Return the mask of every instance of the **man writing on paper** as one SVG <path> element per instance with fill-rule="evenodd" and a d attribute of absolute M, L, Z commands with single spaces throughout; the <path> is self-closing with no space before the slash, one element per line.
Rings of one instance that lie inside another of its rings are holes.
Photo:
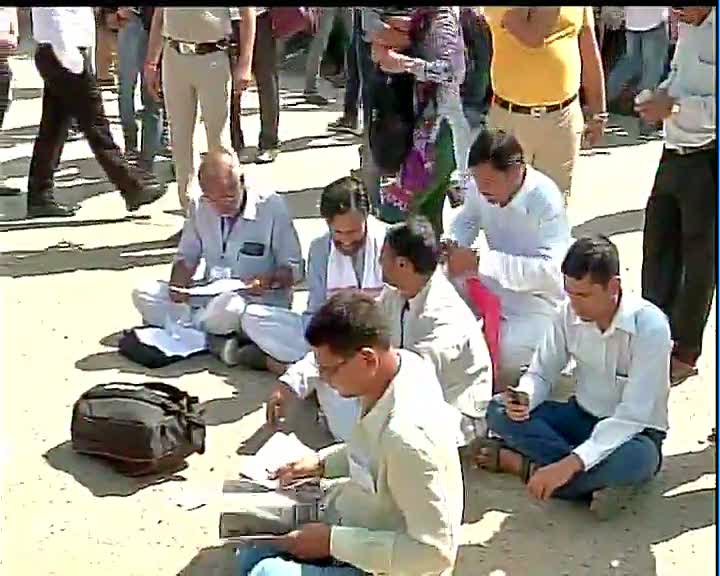
<path fill-rule="evenodd" d="M 492 395 L 492 369 L 488 350 L 481 327 L 468 307 L 442 272 L 437 268 L 440 251 L 429 221 L 423 217 L 411 217 L 407 222 L 395 225 L 387 231 L 380 260 L 387 285 L 379 298 L 379 305 L 390 327 L 391 344 L 395 347 L 414 351 L 429 360 L 434 367 L 446 401 L 456 408 L 454 419 L 445 424 L 455 432 L 458 445 L 465 445 L 474 438 L 485 434 L 484 414 Z M 348 441 L 359 410 L 356 402 L 341 397 L 323 381 L 311 354 L 293 366 L 279 379 L 285 387 L 302 396 L 313 390 L 317 391 L 319 402 L 331 433 L 340 440 Z M 282 392 L 276 392 L 269 402 L 268 413 L 271 423 L 282 403 Z"/>
<path fill-rule="evenodd" d="M 369 214 L 370 204 L 365 187 L 361 180 L 353 177 L 343 177 L 326 186 L 322 193 L 320 201 L 320 213 L 327 223 L 328 231 L 313 241 L 309 248 L 307 281 L 309 294 L 307 309 L 301 316 L 289 310 L 256 304 L 248 306 L 242 319 L 242 330 L 255 343 L 253 355 L 248 352 L 237 358 L 239 362 L 253 369 L 262 370 L 268 369 L 279 374 L 283 373 L 289 364 L 302 359 L 310 350 L 304 338 L 304 330 L 313 314 L 324 304 L 328 297 L 343 289 L 358 289 L 377 296 L 383 288 L 382 273 L 379 258 L 386 229 L 380 222 Z"/>
<path fill-rule="evenodd" d="M 191 203 L 171 273 L 169 283 L 155 281 L 133 291 L 133 300 L 145 323 L 162 327 L 168 322 L 184 321 L 215 335 L 232 334 L 240 329 L 240 318 L 247 302 L 258 302 L 286 308 L 291 304 L 292 286 L 303 278 L 304 269 L 299 240 L 283 199 L 274 193 L 264 194 L 247 187 L 237 158 L 232 150 L 219 149 L 208 152 L 197 174 L 203 195 Z M 248 285 L 241 295 L 226 293 L 213 298 L 189 296 L 187 290 L 192 284 L 201 259 L 205 265 L 203 280 L 240 279 Z M 246 340 L 241 334 L 237 337 L 209 338 L 210 349 L 225 361 Z"/>
<path fill-rule="evenodd" d="M 551 179 L 528 164 L 522 148 L 513 134 L 493 130 L 480 133 L 469 154 L 469 165 L 473 178 L 463 208 L 455 214 L 448 227 L 448 274 L 457 282 L 468 276 L 476 276 L 500 299 L 501 317 L 498 369 L 500 385 L 514 384 L 530 361 L 564 296 L 560 266 L 571 241 L 570 230 L 559 188 Z M 478 257 L 471 248 L 482 228 L 488 248 Z"/>
<path fill-rule="evenodd" d="M 341 396 L 359 398 L 362 413 L 349 442 L 279 469 L 276 474 L 283 486 L 303 477 L 349 478 L 331 493 L 321 522 L 306 524 L 276 541 L 272 547 L 246 547 L 239 550 L 239 574 L 297 576 L 359 576 L 366 573 L 381 574 L 433 575 L 450 574 L 456 559 L 463 508 L 462 474 L 453 431 L 446 424 L 450 407 L 441 399 L 439 382 L 425 360 L 411 351 L 394 349 L 382 308 L 367 294 L 344 292 L 333 296 L 314 316 L 305 332 L 322 375 Z"/>

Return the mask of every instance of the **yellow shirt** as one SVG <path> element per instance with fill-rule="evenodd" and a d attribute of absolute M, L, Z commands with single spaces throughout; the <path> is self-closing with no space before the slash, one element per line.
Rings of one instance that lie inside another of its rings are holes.
<path fill-rule="evenodd" d="M 493 54 L 491 69 L 492 86 L 495 94 L 513 103 L 528 106 L 557 104 L 571 97 L 579 92 L 581 80 L 581 62 L 578 38 L 581 28 L 585 25 L 592 27 L 594 23 L 592 8 L 588 6 L 562 6 L 553 30 L 542 47 L 532 48 L 525 45 L 501 26 L 503 15 L 513 7 L 485 6 L 484 13 L 492 34 Z"/>

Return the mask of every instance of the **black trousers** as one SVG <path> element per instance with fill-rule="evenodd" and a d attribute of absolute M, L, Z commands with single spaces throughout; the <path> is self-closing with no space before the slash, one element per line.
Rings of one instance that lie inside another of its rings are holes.
<path fill-rule="evenodd" d="M 279 100 L 279 82 L 277 56 L 277 41 L 273 35 L 269 13 L 267 11 L 257 17 L 255 40 L 252 63 L 252 71 L 256 80 L 260 103 L 260 111 L 261 129 L 259 139 L 259 148 L 264 149 L 276 147 L 279 141 L 278 134 L 280 105 Z M 231 104 L 231 135 L 233 148 L 239 153 L 245 145 L 241 124 L 241 103 L 234 97 Z"/>
<path fill-rule="evenodd" d="M 709 315 L 716 282 L 717 151 L 715 147 L 684 155 L 665 148 L 662 155 L 651 194 L 646 206 L 642 274 L 642 295 L 662 309 L 669 318 L 676 354 L 682 361 L 694 363 L 701 354 L 703 332 Z"/>
<path fill-rule="evenodd" d="M 10 87 L 12 79 L 12 72 L 6 57 L 0 57 L 0 128 L 2 127 L 5 115 L 9 108 L 11 103 L 10 92 Z"/>
<path fill-rule="evenodd" d="M 81 75 L 73 74 L 60 64 L 50 45 L 40 44 L 35 55 L 35 64 L 44 82 L 41 120 L 30 164 L 28 180 L 28 202 L 34 202 L 52 194 L 54 186 L 54 174 L 57 169 L 70 126 L 76 120 L 79 128 L 85 136 L 97 160 L 113 184 L 124 194 L 136 195 L 142 191 L 141 174 L 125 161 L 121 151 L 113 140 L 101 97 L 86 53 L 85 69 Z"/>

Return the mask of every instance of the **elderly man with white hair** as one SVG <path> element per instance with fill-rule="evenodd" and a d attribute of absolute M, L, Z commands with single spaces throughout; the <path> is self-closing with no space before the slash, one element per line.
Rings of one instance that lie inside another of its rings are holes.
<path fill-rule="evenodd" d="M 304 268 L 298 236 L 283 199 L 275 193 L 264 193 L 247 187 L 239 162 L 234 152 L 222 148 L 208 152 L 199 169 L 198 178 L 202 195 L 191 202 L 168 283 L 158 280 L 133 290 L 133 301 L 146 324 L 163 327 L 169 322 L 190 324 L 220 338 L 209 338 L 210 349 L 224 361 L 237 356 L 238 348 L 250 342 L 240 331 L 240 319 L 247 303 L 261 303 L 289 309 L 292 299 L 292 287 L 304 277 Z M 200 281 L 227 279 L 240 279 L 247 285 L 239 292 L 227 292 L 213 297 L 189 295 L 188 289 L 196 283 L 201 260 L 205 266 Z"/>

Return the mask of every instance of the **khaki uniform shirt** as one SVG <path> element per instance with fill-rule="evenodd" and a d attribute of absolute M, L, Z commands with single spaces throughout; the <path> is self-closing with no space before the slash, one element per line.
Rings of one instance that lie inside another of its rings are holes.
<path fill-rule="evenodd" d="M 442 400 L 436 378 L 425 359 L 414 353 L 398 350 L 401 360 L 400 370 L 381 398 L 358 422 L 348 444 L 331 447 L 324 457 L 327 478 L 350 477 L 330 494 L 325 520 L 332 525 L 330 546 L 331 556 L 369 573 L 413 576 L 450 574 L 456 558 L 464 504 L 463 481 L 454 432 L 446 425 L 451 407 Z"/>

